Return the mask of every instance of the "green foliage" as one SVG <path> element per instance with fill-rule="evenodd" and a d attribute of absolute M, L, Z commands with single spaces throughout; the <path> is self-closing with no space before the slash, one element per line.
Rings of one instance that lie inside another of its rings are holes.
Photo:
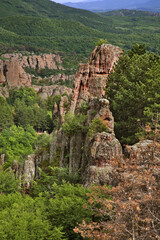
<path fill-rule="evenodd" d="M 0 96 L 0 132 L 5 129 L 13 125 L 13 118 L 10 106 L 8 104 L 4 98 Z"/>
<path fill-rule="evenodd" d="M 80 107 L 80 113 L 85 114 L 87 114 L 87 111 L 89 107 L 87 102 L 85 101 L 83 102 L 82 103 Z"/>
<path fill-rule="evenodd" d="M 87 116 L 82 114 L 78 114 L 77 116 L 73 114 L 69 113 L 65 115 L 65 121 L 63 125 L 62 126 L 63 130 L 66 135 L 70 136 L 76 133 L 81 132 L 85 132 L 87 130 L 87 126 L 86 128 L 85 124 Z"/>
<path fill-rule="evenodd" d="M 65 233 L 65 237 L 70 240 L 81 239 L 81 237 L 76 235 L 73 231 L 73 229 L 77 224 L 83 222 L 81 221 L 85 219 L 87 221 L 91 219 L 92 213 L 91 211 L 84 208 L 83 207 L 87 202 L 88 196 L 85 194 L 89 192 L 89 190 L 79 185 L 74 186 L 69 183 L 64 183 L 60 186 L 55 183 L 52 187 L 52 194 L 55 198 L 50 198 L 48 205 L 49 218 L 53 225 L 58 226 L 63 226 L 63 230 Z"/>
<path fill-rule="evenodd" d="M 154 118 L 160 110 L 159 98 L 160 86 L 160 58 L 157 54 L 149 53 L 151 52 L 144 53 L 144 45 L 140 50 L 140 46 L 136 45 L 130 57 L 126 54 L 122 56 L 118 63 L 115 67 L 114 72 L 110 76 L 107 84 L 108 88 L 107 90 L 107 94 L 110 99 L 111 105 L 111 110 L 115 118 L 115 129 L 116 135 L 121 142 L 122 143 L 133 144 L 138 140 L 135 134 L 142 130 L 140 129 L 143 127 Z"/>
<path fill-rule="evenodd" d="M 108 43 L 107 39 L 100 39 L 96 42 L 96 46 L 101 46 L 103 44 L 107 44 Z"/>
<path fill-rule="evenodd" d="M 16 101 L 18 101 L 19 100 L 24 102 L 26 106 L 31 106 L 35 104 L 37 100 L 37 96 L 34 90 L 35 89 L 30 88 L 26 88 L 22 87 L 21 88 L 17 90 L 12 89 L 9 94 L 9 98 L 7 99 L 10 104 L 14 105 Z"/>
<path fill-rule="evenodd" d="M 7 170 L 3 171 L 3 169 L 4 168 L 0 167 L 0 194 L 7 194 L 14 193 L 18 191 L 19 187 L 18 188 L 19 181 L 15 179 L 15 177 L 14 173 Z"/>
<path fill-rule="evenodd" d="M 108 132 L 108 128 L 106 126 L 103 122 L 101 118 L 96 118 L 92 120 L 91 125 L 89 128 L 89 136 L 92 137 L 95 133 L 100 132 L 98 133 L 103 132 Z"/>
<path fill-rule="evenodd" d="M 61 95 L 56 95 L 53 99 L 53 103 L 57 103 L 55 104 L 59 105 L 61 100 Z"/>
<path fill-rule="evenodd" d="M 46 217 L 46 207 L 44 199 L 40 198 L 34 199 L 28 196 L 23 197 L 17 193 L 15 194 L 11 194 L 7 196 L 1 194 L 0 203 L 0 231 L 2 240 L 9 240 L 7 239 L 19 240 L 23 239 L 30 240 L 30 239 L 35 240 L 40 239 L 44 240 L 47 239 L 52 240 L 52 239 L 56 240 L 60 240 L 64 239 L 61 227 L 56 227 L 51 225 L 50 221 Z"/>
<path fill-rule="evenodd" d="M 46 134 L 42 134 L 40 135 L 39 135 L 35 142 L 35 146 L 36 148 L 40 148 L 49 147 L 51 142 L 52 137 L 50 135 Z"/>
<path fill-rule="evenodd" d="M 52 132 L 53 129 L 52 116 L 47 110 L 47 102 L 37 96 L 34 90 L 30 88 L 26 88 L 22 87 L 19 89 L 12 89 L 10 92 L 10 97 L 7 99 L 8 103 L 12 104 L 13 108 L 13 111 L 14 121 L 17 126 L 21 126 L 25 129 L 28 125 L 33 126 L 35 130 L 40 131 L 45 131 Z"/>
<path fill-rule="evenodd" d="M 136 45 L 135 44 L 129 52 L 128 50 L 128 56 L 130 57 L 134 56 L 134 54 L 140 55 L 144 55 L 146 52 L 146 48 L 145 44 L 140 44 L 142 45 L 137 44 Z"/>
<path fill-rule="evenodd" d="M 2 131 L 0 135 L 0 154 L 1 154 L 5 153 L 8 160 L 9 162 L 5 164 L 11 167 L 12 162 L 15 160 L 21 161 L 20 160 L 25 158 L 28 155 L 32 153 L 33 153 L 33 149 L 34 143 L 38 136 L 37 135 L 33 128 L 29 126 L 26 127 L 26 130 L 25 130 L 21 127 L 20 127 L 13 126 L 8 129 Z"/>
<path fill-rule="evenodd" d="M 40 1 L 36 0 L 32 1 L 19 0 L 17 4 L 15 1 L 9 0 L 1 3 L 0 16 L 0 54 L 7 52 L 12 52 L 17 50 L 22 51 L 26 51 L 39 53 L 46 52 L 60 51 L 63 59 L 63 65 L 66 70 L 76 71 L 79 61 L 86 61 L 86 57 L 90 57 L 89 56 L 99 38 L 103 40 L 107 38 L 110 43 L 117 45 L 126 50 L 130 49 L 132 45 L 136 43 L 141 44 L 146 44 L 149 50 L 156 52 L 160 52 L 159 45 L 159 33 L 160 17 L 146 14 L 140 11 L 134 15 L 129 10 L 127 15 L 122 12 L 122 14 L 115 16 L 110 13 L 111 16 L 107 16 L 105 13 L 101 15 L 82 10 L 70 8 L 60 5 L 48 0 Z M 49 74 L 46 71 L 45 74 Z"/>
<path fill-rule="evenodd" d="M 43 171 L 40 169 L 41 174 L 40 178 L 37 179 L 33 182 L 31 192 L 32 196 L 37 196 L 41 193 L 48 192 L 51 194 L 52 189 L 52 185 L 55 183 L 58 185 L 62 185 L 63 181 L 69 182 L 74 185 L 81 181 L 80 177 L 79 172 L 75 173 L 74 175 L 70 173 L 68 168 L 64 168 L 54 167 L 49 166 L 44 170 L 46 171 Z"/>

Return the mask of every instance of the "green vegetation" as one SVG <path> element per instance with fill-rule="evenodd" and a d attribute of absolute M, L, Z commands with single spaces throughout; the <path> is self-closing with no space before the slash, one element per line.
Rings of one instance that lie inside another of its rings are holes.
<path fill-rule="evenodd" d="M 34 152 L 38 149 L 44 147 L 48 147 L 50 143 L 50 138 L 47 134 L 42 134 L 43 131 L 47 131 L 51 133 L 53 129 L 52 111 L 53 105 L 55 101 L 59 101 L 59 96 L 57 96 L 53 99 L 49 98 L 46 100 L 44 100 L 37 96 L 37 95 L 33 89 L 21 87 L 20 89 L 14 89 L 10 90 L 10 96 L 5 100 L 4 98 L 0 97 L 0 134 L 0 155 L 5 153 L 5 168 L 12 166 L 13 161 L 16 160 L 22 162 L 26 157 L 28 155 Z M 38 138 L 36 131 L 40 131 L 41 134 Z"/>
<path fill-rule="evenodd" d="M 7 166 L 12 166 L 13 161 L 15 160 L 20 161 L 24 160 L 26 156 L 34 152 L 34 143 L 38 136 L 37 134 L 32 127 L 28 126 L 25 131 L 22 127 L 20 127 L 13 126 L 8 129 L 2 131 L 0 135 L 0 155 L 3 154 L 5 154 L 8 161 L 6 162 Z"/>
<path fill-rule="evenodd" d="M 32 199 L 29 195 L 24 197 L 18 193 L 14 193 L 16 194 L 11 194 L 7 196 L 5 195 L 1 195 L 0 202 L 0 225 L 1 239 L 6 240 L 10 239 L 19 240 L 24 239 L 28 240 L 33 239 L 33 240 L 40 239 L 50 239 L 60 240 L 64 239 L 63 237 L 62 228 L 53 226 L 47 218 L 46 215 L 47 205 L 45 205 L 45 200 L 40 197 L 36 199 Z"/>
<path fill-rule="evenodd" d="M 89 128 L 89 136 L 92 137 L 95 133 L 100 132 L 98 133 L 104 132 L 108 132 L 108 128 L 106 126 L 103 122 L 101 118 L 96 118 L 92 120 L 91 125 Z"/>
<path fill-rule="evenodd" d="M 19 189 L 20 191 L 19 185 L 19 181 L 15 179 L 15 177 L 14 173 L 11 172 L 7 170 L 3 171 L 3 169 L 4 168 L 0 167 L 0 194 L 7 194 L 5 195 L 12 193 L 16 193 Z"/>
<path fill-rule="evenodd" d="M 79 240 L 83 238 L 73 232 L 73 228 L 83 221 L 91 221 L 92 217 L 92 211 L 82 207 L 87 204 L 88 198 L 87 194 L 91 191 L 82 186 L 69 183 L 64 181 L 65 175 L 67 178 L 67 174 L 64 175 L 64 169 L 52 168 L 49 174 L 47 174 L 42 172 L 42 177 L 33 183 L 30 195 L 20 194 L 17 180 L 15 180 L 13 173 L 1 170 L 0 173 L 0 224 L 1 239 L 7 240 L 10 239 L 17 240 L 26 239 L 28 240 L 33 239 L 37 240 L 41 239 L 43 240 L 47 239 L 62 240 Z"/>
<path fill-rule="evenodd" d="M 128 54 L 124 54 L 120 59 L 118 63 L 115 67 L 114 72 L 110 76 L 108 80 L 107 87 L 107 94 L 110 99 L 111 106 L 111 110 L 115 119 L 115 129 L 116 135 L 121 142 L 125 144 L 132 144 L 139 140 L 136 134 L 143 130 L 143 129 L 147 123 L 156 120 L 157 116 L 157 113 L 160 113 L 160 106 L 159 102 L 160 96 L 159 91 L 160 93 L 160 59 L 159 55 L 148 52 L 145 51 L 144 45 L 136 45 Z"/>
<path fill-rule="evenodd" d="M 17 126 L 21 126 L 24 128 L 29 125 L 34 127 L 35 130 L 40 131 L 47 131 L 51 132 L 53 128 L 53 125 L 51 115 L 48 111 L 47 105 L 47 101 L 43 101 L 43 100 L 37 97 L 37 95 L 33 89 L 29 88 L 25 88 L 21 87 L 20 89 L 16 90 L 11 90 L 10 92 L 10 96 L 8 99 L 8 103 L 12 104 L 14 121 Z"/>
<path fill-rule="evenodd" d="M 62 127 L 65 134 L 69 136 L 73 135 L 74 134 L 79 132 L 83 132 L 87 130 L 87 126 L 85 126 L 85 121 L 86 123 L 87 116 L 82 114 L 78 114 L 77 116 L 73 114 L 69 113 L 65 115 L 65 121 Z"/>
<path fill-rule="evenodd" d="M 5 1 L 1 0 L 0 19 L 0 55 L 6 52 L 19 51 L 24 51 L 40 53 L 45 52 L 52 52 L 59 51 L 63 60 L 63 65 L 67 72 L 70 69 L 75 72 L 80 61 L 86 61 L 94 47 L 96 42 L 100 39 L 107 39 L 109 43 L 120 46 L 122 49 L 127 50 L 136 43 L 140 44 L 145 43 L 150 51 L 160 52 L 159 45 L 160 33 L 159 29 L 160 21 L 160 15 L 149 14 L 139 11 L 135 13 L 131 11 L 126 12 L 122 10 L 120 14 L 116 14 L 113 12 L 97 14 L 82 10 L 67 7 L 48 0 L 36 0 L 32 1 L 18 0 L 19 1 L 11 0 Z"/>
<path fill-rule="evenodd" d="M 103 44 L 107 44 L 108 43 L 107 39 L 99 39 L 97 43 L 96 41 L 96 46 L 101 46 Z"/>
<path fill-rule="evenodd" d="M 6 100 L 2 97 L 0 95 L 0 131 L 1 131 L 11 126 L 12 124 L 13 126 L 13 118 L 11 108 L 8 104 Z"/>

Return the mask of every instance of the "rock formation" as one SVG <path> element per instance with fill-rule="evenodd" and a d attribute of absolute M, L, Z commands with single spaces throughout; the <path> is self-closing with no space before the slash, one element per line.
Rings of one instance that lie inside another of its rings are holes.
<path fill-rule="evenodd" d="M 59 129 L 54 132 L 54 140 L 48 150 L 41 150 L 37 153 L 28 156 L 23 166 L 15 161 L 12 168 L 18 178 L 23 176 L 26 187 L 29 187 L 32 180 L 39 175 L 38 167 L 43 168 L 43 164 L 51 164 L 55 161 L 59 161 L 59 167 L 69 167 L 69 170 L 72 174 L 80 172 L 85 186 L 89 187 L 93 184 L 111 184 L 114 179 L 113 175 L 114 173 L 111 163 L 114 159 L 123 159 L 122 148 L 119 142 L 115 137 L 114 130 L 114 119 L 109 108 L 109 101 L 105 98 L 104 87 L 106 87 L 107 79 L 108 76 L 113 69 L 114 65 L 123 51 L 119 48 L 111 45 L 103 45 L 100 47 L 96 47 L 94 51 L 92 52 L 90 60 L 87 64 L 80 65 L 80 69 L 75 78 L 75 86 L 71 95 L 71 90 L 63 86 L 50 86 L 46 87 L 34 86 L 35 91 L 39 93 L 44 99 L 48 96 L 53 97 L 57 95 L 61 96 L 60 104 L 56 103 L 55 102 L 53 110 L 53 117 Z M 138 158 L 141 162 L 142 167 L 148 159 L 152 158 L 160 164 L 160 159 L 159 146 L 156 147 L 151 140 L 144 140 L 128 148 L 128 156 L 131 161 Z M 67 135 L 60 126 L 63 124 L 66 113 L 74 115 L 78 118 L 79 114 L 87 116 L 84 125 L 85 130 L 72 132 L 72 134 Z M 90 135 L 88 130 L 92 125 L 93 120 L 101 118 L 103 125 L 107 127 L 108 131 L 97 131 Z M 4 155 L 1 155 L 0 160 L 0 164 L 4 164 Z M 70 101 L 70 97 L 72 96 L 71 104 Z"/>
<path fill-rule="evenodd" d="M 32 85 L 32 87 L 38 95 L 39 96 L 43 98 L 43 99 L 47 99 L 47 97 L 51 97 L 53 98 L 57 95 L 61 95 L 68 94 L 66 95 L 71 96 L 72 92 L 72 89 L 70 88 L 65 87 L 67 86 L 61 85 L 56 85 L 46 86 L 42 86 Z"/>
<path fill-rule="evenodd" d="M 106 85 L 108 75 L 113 71 L 114 64 L 116 63 L 122 53 L 122 50 L 118 47 L 108 44 L 104 44 L 99 47 L 96 47 L 92 53 L 89 62 L 85 64 L 80 64 L 80 67 L 78 72 L 75 76 L 75 85 L 73 94 L 72 98 L 71 111 L 74 112 L 77 106 L 81 105 L 81 104 L 83 100 L 86 101 L 92 96 L 94 97 L 101 98 L 105 95 L 104 88 Z"/>
<path fill-rule="evenodd" d="M 12 87 L 27 86 L 31 86 L 31 75 L 25 72 L 25 68 L 37 69 L 37 71 L 45 68 L 52 69 L 58 69 L 63 70 L 62 65 L 61 67 L 62 62 L 59 55 L 51 54 L 36 55 L 24 56 L 23 55 L 18 53 L 19 54 L 5 54 L 1 56 L 3 60 L 0 60 L 0 84 L 7 84 L 7 85 Z"/>
<path fill-rule="evenodd" d="M 122 157 L 122 149 L 119 141 L 115 138 L 114 129 L 114 119 L 109 108 L 109 102 L 105 97 L 104 87 L 106 86 L 108 76 L 113 69 L 114 65 L 123 51 L 118 47 L 103 44 L 102 46 L 95 48 L 91 55 L 90 61 L 86 64 L 81 64 L 78 72 L 75 77 L 75 84 L 72 95 L 71 104 L 70 101 L 71 91 L 64 86 L 49 86 L 47 87 L 33 86 L 35 90 L 41 97 L 45 98 L 49 96 L 53 97 L 57 95 L 61 96 L 60 104 L 54 103 L 53 114 L 54 118 L 58 125 L 57 127 L 64 123 L 64 118 L 66 113 L 73 114 L 78 118 L 79 114 L 85 115 L 86 120 L 84 124 L 84 131 L 75 131 L 70 135 L 66 135 L 63 131 L 61 127 L 54 133 L 55 137 L 48 152 L 34 155 L 29 155 L 25 162 L 24 166 L 14 164 L 13 169 L 18 176 L 23 176 L 27 187 L 29 187 L 31 182 L 34 177 L 38 176 L 38 168 L 45 160 L 49 164 L 58 159 L 60 167 L 69 167 L 69 171 L 73 174 L 80 170 L 85 186 L 89 186 L 93 183 L 101 184 L 105 183 L 109 184 L 112 173 L 112 168 L 109 163 L 115 158 Z M 40 57 L 40 58 L 32 56 L 28 58 L 16 55 L 17 61 L 21 68 L 29 66 L 33 68 L 56 67 L 49 62 L 53 56 L 52 55 Z M 96 130 L 93 135 L 90 135 L 88 130 L 91 126 L 94 119 L 101 119 L 103 125 L 108 132 L 103 132 Z M 12 62 L 12 58 L 10 55 L 10 59 L 5 61 Z M 12 84 L 19 84 L 18 80 Z M 18 79 L 18 75 L 16 75 L 14 79 Z M 60 58 L 56 60 L 60 62 Z"/>
<path fill-rule="evenodd" d="M 142 163 L 144 164 L 150 160 L 148 159 L 153 159 L 154 163 L 159 164 L 160 164 L 160 148 L 159 143 L 156 142 L 156 143 L 152 140 L 144 140 L 137 143 L 132 146 L 131 146 L 127 149 L 128 151 L 130 160 L 134 162 L 135 159 L 139 159 L 139 163 L 142 164 Z"/>
<path fill-rule="evenodd" d="M 27 86 L 31 86 L 31 76 L 25 72 L 22 66 L 13 58 L 4 61 L 0 60 L 0 84 L 6 84 L 11 87 Z"/>
<path fill-rule="evenodd" d="M 108 183 L 109 175 L 111 172 L 111 168 L 109 162 L 114 158 L 122 156 L 122 149 L 119 141 L 115 138 L 114 129 L 114 119 L 109 108 L 109 101 L 104 98 L 104 88 L 106 85 L 108 76 L 113 69 L 114 65 L 123 51 L 118 47 L 103 44 L 101 47 L 96 47 L 94 51 L 92 52 L 90 60 L 87 64 L 81 64 L 78 72 L 75 77 L 75 84 L 72 96 L 71 106 L 69 112 L 78 116 L 82 109 L 83 104 L 87 105 L 86 115 L 87 117 L 87 121 L 86 125 L 90 127 L 93 119 L 101 118 L 103 122 L 108 128 L 108 132 L 101 132 L 91 137 L 87 132 L 77 132 L 70 136 L 65 136 L 64 132 L 60 129 L 58 132 L 53 144 L 53 157 L 54 159 L 58 152 L 59 155 L 60 167 L 68 165 L 71 173 L 74 173 L 80 170 L 82 171 L 83 179 L 85 185 L 88 186 L 94 183 Z M 66 111 L 62 111 L 59 115 L 61 122 L 64 118 Z M 61 108 L 59 106 L 55 106 L 54 112 Z M 106 175 L 107 171 L 108 175 Z"/>

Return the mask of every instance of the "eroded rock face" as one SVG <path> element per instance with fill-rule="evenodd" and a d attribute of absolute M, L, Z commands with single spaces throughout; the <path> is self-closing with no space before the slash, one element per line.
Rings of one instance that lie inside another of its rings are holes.
<path fill-rule="evenodd" d="M 69 96 L 71 96 L 72 92 L 72 89 L 67 87 L 63 85 L 56 85 L 46 86 L 42 86 L 32 85 L 32 87 L 38 95 L 39 96 L 43 98 L 41 99 L 47 99 L 47 97 L 51 97 L 53 98 L 57 95 L 61 95 L 65 94 Z"/>
<path fill-rule="evenodd" d="M 61 62 L 60 56 L 53 54 L 45 54 L 37 56 L 37 55 L 24 56 L 21 54 L 16 53 L 18 54 L 5 54 L 1 56 L 6 60 L 0 60 L 0 84 L 6 83 L 7 85 L 12 87 L 27 86 L 31 86 L 31 75 L 25 72 L 25 68 L 31 68 L 39 70 L 42 69 L 46 68 L 53 69 L 63 69 L 61 65 L 62 61 Z"/>
<path fill-rule="evenodd" d="M 101 133 L 97 133 L 93 138 L 90 145 L 90 152 L 89 165 L 92 165 L 100 167 L 104 167 L 109 165 L 112 160 L 119 157 L 120 156 L 122 156 L 122 149 L 120 144 L 113 134 L 103 132 Z"/>
<path fill-rule="evenodd" d="M 23 174 L 24 172 L 24 179 L 25 187 L 29 188 L 30 186 L 31 181 L 34 179 L 36 170 L 35 165 L 35 154 L 31 154 L 33 155 L 28 155 L 27 159 L 25 160 L 24 169 Z"/>
<path fill-rule="evenodd" d="M 15 59 L 12 58 L 9 60 L 4 61 L 0 60 L 0 84 L 7 83 L 7 85 L 12 87 L 27 86 L 31 86 L 31 76 L 25 72 L 23 68 Z"/>
<path fill-rule="evenodd" d="M 89 186 L 93 183 L 108 183 L 112 169 L 109 163 L 113 159 L 117 157 L 122 157 L 122 149 L 119 141 L 115 138 L 114 129 L 114 119 L 109 108 L 109 101 L 104 98 L 104 87 L 106 86 L 107 78 L 112 70 L 114 65 L 120 56 L 122 52 L 120 48 L 109 45 L 103 45 L 100 47 L 96 47 L 94 51 L 92 52 L 90 60 L 87 64 L 81 64 L 78 72 L 75 77 L 75 85 L 73 90 L 71 106 L 69 112 L 78 115 L 79 113 L 86 114 L 87 119 L 85 124 L 90 127 L 93 119 L 97 118 L 101 118 L 103 122 L 108 128 L 108 132 L 97 133 L 95 136 L 89 136 L 88 131 L 84 132 L 76 132 L 72 136 L 66 137 L 62 130 L 62 128 L 57 134 L 54 144 L 53 142 L 55 154 L 58 150 L 60 162 L 60 166 L 69 166 L 69 172 L 73 174 L 81 169 L 84 185 Z M 57 110 L 61 107 L 56 105 L 54 108 Z M 82 108 L 85 103 L 85 110 Z"/>
<path fill-rule="evenodd" d="M 93 184 L 106 184 L 110 185 L 112 181 L 112 170 L 113 170 L 110 164 L 113 160 L 118 158 L 122 158 L 122 148 L 119 142 L 115 137 L 114 134 L 106 133 L 107 132 L 103 132 L 101 133 L 97 133 L 90 142 L 90 145 L 85 148 L 88 161 L 88 165 L 86 167 L 84 175 L 84 185 L 88 187 Z"/>
<path fill-rule="evenodd" d="M 144 140 L 137 143 L 132 146 L 131 146 L 127 149 L 129 153 L 129 157 L 131 161 L 135 161 L 133 160 L 138 159 L 140 160 L 138 161 L 142 163 L 149 162 L 147 161 L 153 159 L 154 162 L 160 164 L 160 145 L 158 143 L 154 143 L 154 141 L 150 140 Z"/>
<path fill-rule="evenodd" d="M 89 62 L 85 64 L 80 64 L 79 70 L 77 74 L 75 76 L 75 85 L 73 94 L 72 98 L 71 111 L 74 112 L 80 101 L 83 100 L 87 101 L 91 96 L 101 98 L 105 95 L 104 88 L 106 86 L 107 78 L 111 71 L 113 71 L 114 64 L 116 63 L 122 53 L 122 50 L 118 47 L 108 44 L 104 44 L 99 47 L 96 47 L 92 53 Z"/>

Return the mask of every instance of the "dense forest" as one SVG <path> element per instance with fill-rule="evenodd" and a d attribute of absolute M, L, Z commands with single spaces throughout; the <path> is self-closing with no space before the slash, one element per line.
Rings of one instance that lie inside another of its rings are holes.
<path fill-rule="evenodd" d="M 159 32 L 160 19 L 159 15 L 145 13 L 141 11 L 128 11 L 118 11 L 122 14 L 106 13 L 96 14 L 88 11 L 70 8 L 47 0 L 35 1 L 27 1 L 21 0 L 13 2 L 14 1 L 1 1 L 0 17 L 0 50 L 1 54 L 7 51 L 25 51 L 41 53 L 43 52 L 60 51 L 64 59 L 64 67 L 66 62 L 70 61 L 70 66 L 76 69 L 80 61 L 86 61 L 95 45 L 99 38 L 108 39 L 109 43 L 120 46 L 122 49 L 127 50 L 131 48 L 134 44 L 146 44 L 148 50 L 155 52 L 160 52 L 159 43 L 160 30 Z"/>

